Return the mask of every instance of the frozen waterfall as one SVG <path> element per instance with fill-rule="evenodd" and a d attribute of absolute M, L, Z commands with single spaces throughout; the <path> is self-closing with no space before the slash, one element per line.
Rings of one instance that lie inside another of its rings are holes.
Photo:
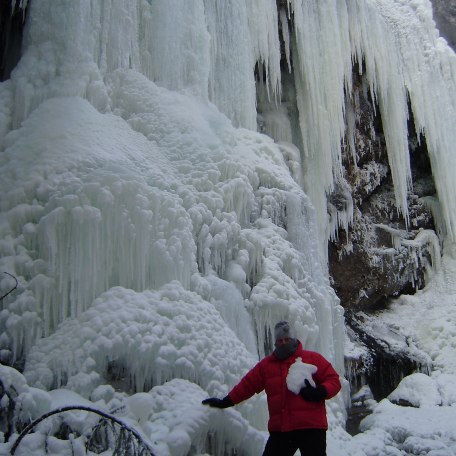
<path fill-rule="evenodd" d="M 352 72 L 355 61 L 367 79 L 369 93 L 381 112 L 398 211 L 407 219 L 407 191 L 411 185 L 407 125 L 409 103 L 418 129 L 426 138 L 438 194 L 442 225 L 451 240 L 456 234 L 455 152 L 456 137 L 456 56 L 436 33 L 428 0 L 290 0 L 278 2 L 271 0 L 158 0 L 32 0 L 21 5 L 28 8 L 22 56 L 10 79 L 0 84 L 0 269 L 18 277 L 19 288 L 2 301 L 0 311 L 0 362 L 24 368 L 24 375 L 2 371 L 32 403 L 31 419 L 55 404 L 54 390 L 65 388 L 109 411 L 123 405 L 127 418 L 134 421 L 159 455 L 182 455 L 205 450 L 207 432 L 218 433 L 218 449 L 237 447 L 243 454 L 257 455 L 266 437 L 267 408 L 262 395 L 223 415 L 197 408 L 205 394 L 225 394 L 254 363 L 272 348 L 271 330 L 278 319 L 291 320 L 303 345 L 326 355 L 343 377 L 345 331 L 342 308 L 329 282 L 326 247 L 331 234 L 326 197 L 342 179 L 341 149 L 346 142 L 346 100 L 352 97 Z M 332 433 L 329 449 L 348 439 L 344 433 L 345 405 L 341 394 L 328 404 Z M 263 121 L 268 136 L 258 132 L 257 104 L 267 106 Z M 280 101 L 291 93 L 297 98 L 293 114 Z M 350 211 L 337 215 L 340 224 L 349 224 L 353 215 Z M 9 290 L 12 277 L 0 277 L 0 290 Z M 109 384 L 115 375 L 122 378 L 118 393 Z M 138 397 L 151 404 L 151 413 L 144 412 Z M 177 422 L 182 430 L 172 433 Z"/>

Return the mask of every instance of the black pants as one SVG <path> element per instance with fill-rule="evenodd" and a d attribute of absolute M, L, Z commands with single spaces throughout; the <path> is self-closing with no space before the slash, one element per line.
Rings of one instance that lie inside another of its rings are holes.
<path fill-rule="evenodd" d="M 263 456 L 293 456 L 298 448 L 300 451 L 302 456 L 326 456 L 326 430 L 322 429 L 304 429 L 285 432 L 271 432 L 264 451 Z"/>

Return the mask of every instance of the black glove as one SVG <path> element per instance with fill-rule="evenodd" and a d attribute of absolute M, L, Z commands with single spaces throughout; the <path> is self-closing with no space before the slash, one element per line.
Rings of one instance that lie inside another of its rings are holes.
<path fill-rule="evenodd" d="M 324 386 L 320 385 L 313 387 L 307 379 L 305 381 L 305 387 L 301 388 L 300 393 L 301 397 L 303 397 L 306 401 L 317 402 L 324 400 L 327 396 L 327 392 Z"/>
<path fill-rule="evenodd" d="M 233 406 L 234 404 L 228 395 L 222 399 L 216 398 L 208 398 L 202 401 L 203 406 L 204 405 L 208 405 L 211 407 L 223 409 L 226 408 Z"/>

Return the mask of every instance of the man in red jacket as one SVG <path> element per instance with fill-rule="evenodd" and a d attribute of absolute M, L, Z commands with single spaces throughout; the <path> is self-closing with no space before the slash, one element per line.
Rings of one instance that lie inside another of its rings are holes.
<path fill-rule="evenodd" d="M 270 435 L 262 456 L 293 456 L 298 448 L 303 456 L 326 456 L 326 431 L 328 427 L 325 404 L 325 400 L 334 397 L 341 389 L 339 375 L 328 361 L 319 353 L 303 349 L 301 344 L 293 335 L 289 323 L 284 320 L 275 325 L 275 349 L 272 354 L 264 358 L 244 376 L 224 399 L 210 398 L 203 400 L 203 404 L 218 408 L 226 408 L 237 404 L 264 390 L 266 391 L 269 413 L 268 428 Z M 309 365 L 314 372 L 311 377 L 303 380 L 304 385 L 297 395 L 287 387 L 287 376 L 290 368 L 297 360 Z"/>

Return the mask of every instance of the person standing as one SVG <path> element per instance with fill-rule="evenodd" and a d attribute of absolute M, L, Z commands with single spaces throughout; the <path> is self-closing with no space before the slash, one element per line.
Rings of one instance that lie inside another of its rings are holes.
<path fill-rule="evenodd" d="M 326 456 L 326 433 L 328 426 L 325 401 L 335 396 L 341 390 L 341 383 L 338 374 L 328 360 L 316 352 L 303 349 L 301 342 L 294 337 L 290 324 L 286 321 L 280 321 L 274 327 L 275 348 L 272 354 L 264 358 L 250 370 L 230 392 L 223 399 L 211 397 L 203 400 L 202 404 L 221 409 L 233 406 L 264 390 L 267 396 L 269 415 L 268 428 L 269 436 L 262 456 L 293 456 L 298 448 L 303 456 Z M 287 387 L 287 377 L 290 367 L 299 359 L 305 364 L 312 365 L 312 377 L 307 379 L 297 395 Z"/>

